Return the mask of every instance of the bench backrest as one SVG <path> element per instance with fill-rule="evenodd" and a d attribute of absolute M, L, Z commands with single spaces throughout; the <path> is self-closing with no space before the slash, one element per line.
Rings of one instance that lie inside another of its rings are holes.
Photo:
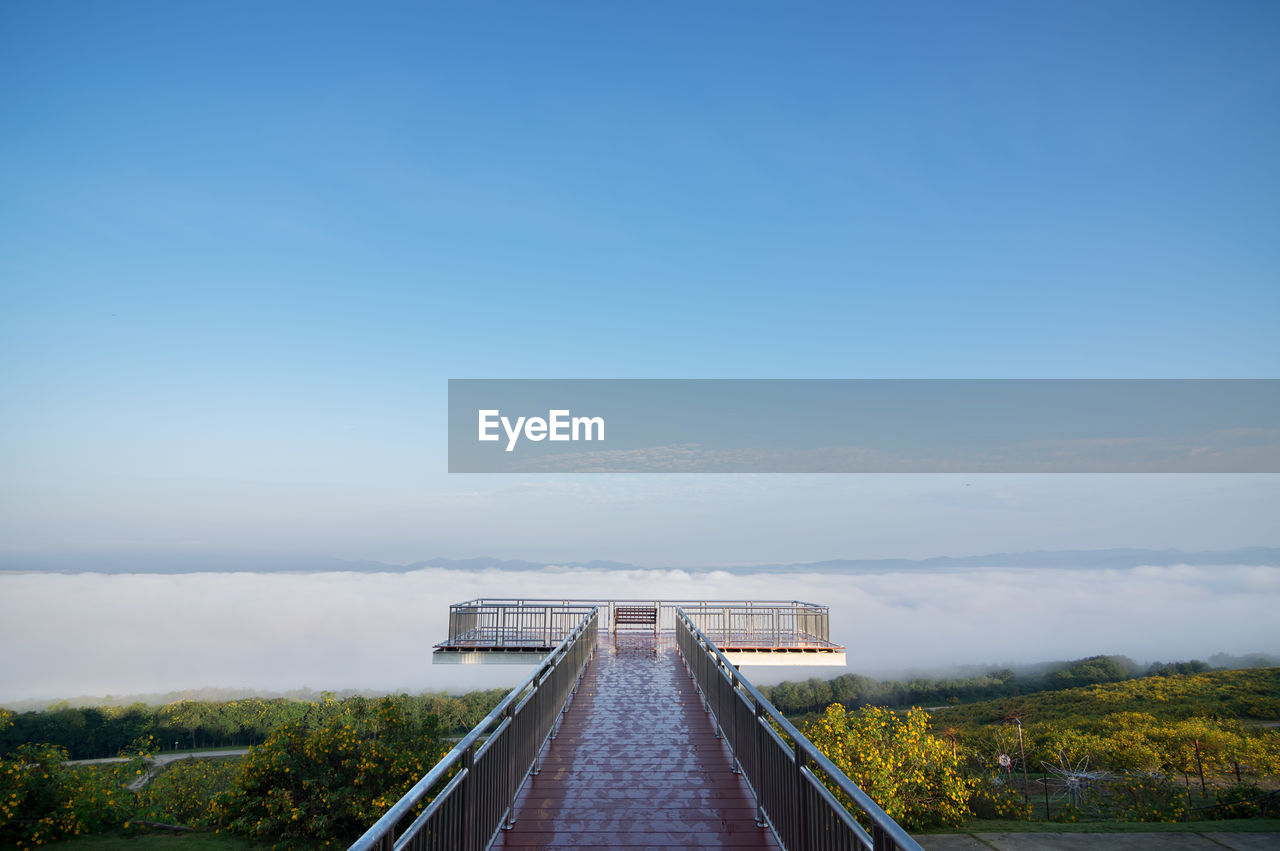
<path fill-rule="evenodd" d="M 639 624 L 655 624 L 657 620 L 657 608 L 640 606 L 617 606 L 614 611 L 614 623 Z"/>

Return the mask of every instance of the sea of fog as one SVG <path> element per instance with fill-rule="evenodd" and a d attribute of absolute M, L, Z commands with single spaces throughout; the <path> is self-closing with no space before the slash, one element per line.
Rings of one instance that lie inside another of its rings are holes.
<path fill-rule="evenodd" d="M 446 635 L 448 603 L 479 597 L 738 599 L 801 599 L 830 605 L 833 640 L 848 645 L 848 670 L 871 674 L 957 665 L 1023 663 L 1118 652 L 1143 662 L 1280 650 L 1280 567 L 1178 566 L 1114 570 L 962 569 L 839 576 L 813 573 L 688 573 L 677 570 L 599 570 L 570 568 L 527 571 L 427 569 L 408 573 L 203 573 L 170 575 L 0 574 L 0 700 L 151 693 L 212 686 L 282 691 L 298 688 L 404 691 L 452 690 L 515 685 L 530 669 L 513 665 L 432 665 L 431 647 Z M 836 676 L 838 668 L 746 668 L 745 674 L 762 684 L 802 676 Z"/>

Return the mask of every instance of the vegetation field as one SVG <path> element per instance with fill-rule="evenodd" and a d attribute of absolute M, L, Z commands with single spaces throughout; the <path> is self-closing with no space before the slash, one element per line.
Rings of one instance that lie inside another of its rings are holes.
<path fill-rule="evenodd" d="M 1023 678 L 997 671 L 962 680 L 883 682 L 852 676 L 777 685 L 768 692 L 828 756 L 910 830 L 1006 830 L 1015 829 L 1130 830 L 1211 822 L 1213 828 L 1276 827 L 1280 813 L 1280 727 L 1280 668 L 1204 671 L 1197 664 L 1136 676 L 1113 657 L 1095 657 Z M 345 847 L 445 753 L 453 737 L 476 723 L 503 694 L 491 690 L 457 697 L 437 695 L 281 701 L 259 699 L 90 710 L 59 706 L 37 713 L 0 713 L 0 845 L 27 848 L 54 846 L 86 851 L 114 847 L 204 849 Z M 157 739 L 173 735 L 180 745 L 251 746 L 244 757 L 182 759 L 151 772 Z M 78 766 L 69 758 L 125 754 L 123 762 Z M 911 696 L 933 698 L 927 710 L 904 702 Z"/>
<path fill-rule="evenodd" d="M 115 851 L 125 844 L 132 851 L 208 851 L 256 851 L 269 848 L 269 845 L 250 841 L 225 832 L 183 832 L 167 831 L 139 832 L 128 834 L 113 832 L 54 842 L 46 847 L 59 851 Z"/>
<path fill-rule="evenodd" d="M 1148 676 L 1112 682 L 908 711 L 859 703 L 831 703 L 822 713 L 806 712 L 796 717 L 805 733 L 865 789 L 895 802 L 890 814 L 915 828 L 961 824 L 971 818 L 1115 824 L 1280 816 L 1280 729 L 1265 723 L 1280 719 L 1280 668 Z M 812 683 L 775 686 L 773 693 L 798 694 L 823 688 Z M 918 777 L 914 788 L 885 778 Z M 837 692 L 843 684 L 832 680 L 825 687 Z"/>
<path fill-rule="evenodd" d="M 254 841 L 281 848 L 345 847 L 447 752 L 451 730 L 442 727 L 439 714 L 430 710 L 442 703 L 441 696 L 330 699 L 281 709 L 278 724 L 241 758 L 185 759 L 169 763 L 136 792 L 125 787 L 147 773 L 150 738 L 141 738 L 124 751 L 127 761 L 92 765 L 70 764 L 68 747 L 58 744 L 25 742 L 12 748 L 0 762 L 0 846 L 35 849 L 59 840 L 72 840 L 75 848 L 118 847 L 123 841 L 143 847 L 244 848 Z M 503 692 L 478 692 L 457 699 L 452 719 L 481 718 Z M 188 709 L 216 730 L 219 710 L 234 721 L 246 717 L 242 701 Z M 155 824 L 189 827 L 193 832 L 156 831 Z M 60 732 L 44 718 L 37 720 L 55 739 Z M 0 725 L 13 726 L 13 715 L 0 711 Z M 75 738 L 82 732 L 74 728 L 62 734 Z M 65 710 L 55 709 L 48 715 L 66 717 Z M 149 716 L 165 718 L 164 707 Z"/>
<path fill-rule="evenodd" d="M 181 700 L 155 706 L 136 704 L 125 706 L 77 707 L 58 703 L 46 710 L 6 714 L 8 723 L 0 723 L 0 753 L 6 753 L 27 742 L 51 743 L 65 749 L 72 760 L 113 757 L 123 751 L 172 752 L 244 747 L 263 743 L 274 730 L 314 715 L 319 704 L 345 702 L 323 694 L 319 700 L 300 701 L 283 698 L 251 698 L 222 701 Z M 505 690 L 481 690 L 458 696 L 434 693 L 394 698 L 405 711 L 418 717 L 433 716 L 445 734 L 461 735 L 472 728 L 506 694 Z"/>

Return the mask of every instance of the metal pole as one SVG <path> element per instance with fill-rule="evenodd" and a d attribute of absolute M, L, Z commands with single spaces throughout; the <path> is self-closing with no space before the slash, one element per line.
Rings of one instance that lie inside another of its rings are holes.
<path fill-rule="evenodd" d="M 806 782 L 804 774 L 805 755 L 798 741 L 794 745 L 796 796 L 797 848 L 804 849 L 809 848 L 806 805 L 807 801 L 806 788 Z"/>
<path fill-rule="evenodd" d="M 508 775 L 508 801 L 509 805 L 507 819 L 503 829 L 509 829 L 515 825 L 515 803 L 519 768 L 513 754 L 517 746 L 515 741 L 516 731 L 516 720 L 514 714 L 515 703 L 508 705 L 505 713 L 509 722 L 506 733 L 506 760 L 509 768 Z"/>
<path fill-rule="evenodd" d="M 474 741 L 463 753 L 461 759 L 461 771 L 466 773 L 459 789 L 462 800 L 463 823 L 462 828 L 462 847 L 469 848 L 474 844 L 475 834 L 475 796 L 473 787 Z"/>
<path fill-rule="evenodd" d="M 730 715 L 729 722 L 737 729 L 737 721 L 740 710 L 740 704 L 737 699 L 737 675 L 735 670 L 731 670 L 729 674 L 730 690 L 730 703 L 733 708 L 728 714 Z M 730 748 L 731 756 L 730 765 L 732 773 L 741 773 L 737 753 L 731 743 Z M 722 723 L 719 728 L 723 730 Z"/>
<path fill-rule="evenodd" d="M 762 704 L 753 698 L 755 721 L 756 745 L 756 776 L 748 778 L 755 792 L 757 814 L 756 821 L 758 827 L 765 827 L 767 823 L 762 803 L 763 791 L 760 784 L 760 779 L 763 772 L 762 766 L 764 750 L 765 731 L 764 726 L 768 721 Z"/>

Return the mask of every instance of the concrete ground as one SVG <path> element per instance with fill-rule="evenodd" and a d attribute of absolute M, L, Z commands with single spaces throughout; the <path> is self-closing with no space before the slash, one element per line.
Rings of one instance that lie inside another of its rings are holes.
<path fill-rule="evenodd" d="M 1048 851 L 1224 851 L 1275 851 L 1280 848 L 1280 833 L 1168 832 L 1103 834 L 1099 833 L 1028 833 L 941 834 L 915 837 L 927 851 Z"/>

